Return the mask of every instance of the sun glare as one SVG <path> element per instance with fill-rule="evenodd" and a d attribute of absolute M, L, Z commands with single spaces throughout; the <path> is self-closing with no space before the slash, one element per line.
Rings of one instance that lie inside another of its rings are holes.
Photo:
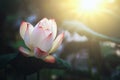
<path fill-rule="evenodd" d="M 120 19 L 119 15 L 117 12 L 116 14 L 114 9 L 116 9 L 116 10 L 120 8 L 118 6 L 114 6 L 117 4 L 116 0 L 64 0 L 69 2 L 65 2 L 69 4 L 65 5 L 67 4 L 62 4 L 62 6 L 64 5 L 70 14 L 68 15 L 73 15 L 74 13 L 74 16 L 70 16 L 74 18 L 72 19 L 77 19 L 84 23 L 93 27 L 93 26 L 97 26 L 99 23 L 107 24 L 105 22 L 106 20 L 106 22 L 111 19 L 108 18 L 112 18 L 114 17 L 118 19 Z M 104 21 L 103 19 L 104 17 Z"/>
<path fill-rule="evenodd" d="M 94 11 L 100 8 L 101 5 L 102 7 L 101 2 L 102 4 L 102 0 L 81 0 L 80 3 L 79 8 L 83 10 L 81 11 Z"/>
<path fill-rule="evenodd" d="M 100 1 L 102 0 L 82 0 L 81 3 L 81 8 L 86 11 L 92 11 L 98 8 L 100 4 Z"/>

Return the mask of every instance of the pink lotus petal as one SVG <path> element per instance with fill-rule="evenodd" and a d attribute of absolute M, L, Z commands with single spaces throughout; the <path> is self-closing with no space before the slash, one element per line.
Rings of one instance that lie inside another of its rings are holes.
<path fill-rule="evenodd" d="M 35 27 L 31 35 L 31 40 L 33 47 L 38 47 L 38 45 L 40 49 L 41 48 L 43 43 L 43 40 L 47 37 L 48 37 L 51 32 L 49 30 L 45 30 L 41 27 Z"/>
<path fill-rule="evenodd" d="M 42 50 L 46 52 L 47 52 L 51 49 L 53 41 L 53 36 L 52 38 L 53 35 L 51 34 L 53 33 L 49 34 L 49 36 L 44 39 L 41 43 L 42 44 L 39 43 L 38 47 Z"/>
<path fill-rule="evenodd" d="M 27 27 L 27 22 L 22 22 L 20 28 L 20 34 L 23 39 L 24 39 L 24 35 Z"/>
<path fill-rule="evenodd" d="M 48 19 L 47 18 L 43 18 L 43 19 L 39 21 L 35 27 L 37 27 L 41 26 L 43 28 L 47 27 L 45 28 L 49 27 Z"/>
<path fill-rule="evenodd" d="M 45 63 L 46 62 L 51 63 L 55 63 L 55 57 L 51 55 L 47 56 L 44 58 Z"/>
<path fill-rule="evenodd" d="M 28 24 L 27 23 L 26 33 L 25 31 L 24 39 L 25 43 L 28 48 L 32 49 L 31 40 L 31 34 L 33 30 L 33 28 Z"/>
<path fill-rule="evenodd" d="M 44 18 L 40 21 L 39 26 L 45 27 L 50 30 L 53 34 L 53 39 L 55 39 L 57 32 L 57 25 L 54 19 L 47 20 L 49 19 L 46 18 Z"/>
<path fill-rule="evenodd" d="M 45 27 L 49 26 L 49 20 L 47 18 L 43 18 L 40 22 L 41 26 Z"/>
<path fill-rule="evenodd" d="M 41 50 L 42 49 L 36 48 L 34 50 L 35 57 L 38 58 L 42 58 L 48 55 L 48 53 Z"/>
<path fill-rule="evenodd" d="M 57 25 L 54 19 L 50 19 L 49 22 L 50 27 L 49 27 L 53 34 L 53 39 L 55 39 L 57 32 Z"/>
<path fill-rule="evenodd" d="M 50 30 L 53 34 L 53 39 L 55 39 L 57 32 L 57 25 L 55 21 L 54 20 L 54 19 L 47 20 L 49 19 L 45 18 L 44 18 L 40 21 L 39 21 L 35 27 L 42 27 L 42 28 Z"/>
<path fill-rule="evenodd" d="M 27 25 L 29 24 L 31 32 L 33 28 L 33 27 L 30 23 L 26 22 L 22 22 L 20 28 L 20 34 L 23 39 L 24 39 L 25 31 L 26 33 Z"/>
<path fill-rule="evenodd" d="M 63 39 L 64 35 L 64 33 L 60 33 L 62 34 L 59 34 L 53 43 L 51 50 L 48 52 L 50 53 L 54 52 L 59 46 L 61 43 Z"/>
<path fill-rule="evenodd" d="M 29 35 L 31 35 L 33 30 L 34 30 L 34 27 L 29 23 L 26 25 L 29 26 Z"/>
<path fill-rule="evenodd" d="M 23 55 L 27 57 L 32 56 L 34 55 L 27 49 L 23 47 L 19 47 L 19 50 L 22 54 Z"/>

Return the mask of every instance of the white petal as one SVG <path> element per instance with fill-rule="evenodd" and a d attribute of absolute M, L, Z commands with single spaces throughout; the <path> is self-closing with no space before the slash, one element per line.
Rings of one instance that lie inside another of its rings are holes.
<path fill-rule="evenodd" d="M 49 29 L 53 34 L 53 39 L 55 39 L 57 32 L 57 25 L 54 19 L 47 20 L 49 19 L 46 18 L 44 18 L 40 21 L 39 21 L 35 27 L 41 26 L 42 27 L 45 29 Z"/>
<path fill-rule="evenodd" d="M 20 34 L 23 39 L 24 39 L 24 35 L 27 27 L 27 22 L 22 22 L 20 28 Z"/>
<path fill-rule="evenodd" d="M 38 47 L 44 51 L 47 52 L 51 49 L 53 41 L 53 37 L 52 32 L 51 35 L 50 33 L 48 37 L 47 37 L 41 42 L 42 44 L 39 43 Z"/>
<path fill-rule="evenodd" d="M 33 29 L 34 31 L 34 27 L 29 23 L 28 22 L 29 29 L 29 33 L 31 36 Z"/>
<path fill-rule="evenodd" d="M 25 31 L 24 39 L 25 43 L 28 48 L 32 49 L 33 47 L 31 43 L 31 34 L 33 30 L 33 27 L 31 25 L 27 24 L 26 33 Z"/>
<path fill-rule="evenodd" d="M 45 27 L 49 27 L 49 20 L 47 18 L 43 18 L 40 22 L 41 26 Z"/>
<path fill-rule="evenodd" d="M 40 26 L 44 28 L 45 26 L 46 28 L 49 27 L 49 22 L 47 18 L 44 18 L 38 22 L 35 27 L 39 27 Z"/>
<path fill-rule="evenodd" d="M 27 25 L 29 24 L 31 31 L 33 28 L 33 27 L 30 23 L 26 22 L 22 22 L 20 28 L 20 34 L 23 39 L 24 39 L 25 31 L 26 33 Z"/>
<path fill-rule="evenodd" d="M 55 39 L 57 32 L 57 25 L 54 19 L 50 19 L 49 21 L 50 27 L 49 27 L 53 34 L 53 39 Z"/>
<path fill-rule="evenodd" d="M 53 43 L 51 50 L 48 52 L 50 53 L 54 52 L 59 46 L 61 43 L 63 39 L 64 35 L 64 33 L 61 33 L 61 34 L 57 36 L 57 37 Z"/>
<path fill-rule="evenodd" d="M 48 36 L 51 32 L 49 30 L 45 30 L 40 27 L 35 27 L 31 35 L 31 40 L 33 47 L 39 47 L 41 49 L 43 42 L 44 39 L 48 37 Z"/>

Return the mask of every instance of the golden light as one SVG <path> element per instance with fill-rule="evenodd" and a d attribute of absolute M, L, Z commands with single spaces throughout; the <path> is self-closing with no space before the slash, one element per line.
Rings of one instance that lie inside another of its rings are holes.
<path fill-rule="evenodd" d="M 80 6 L 82 10 L 87 11 L 93 11 L 99 8 L 101 5 L 102 0 L 81 0 L 81 5 Z"/>
<path fill-rule="evenodd" d="M 78 6 L 77 4 L 78 10 L 86 11 L 84 12 L 90 12 L 95 11 L 101 8 L 103 4 L 102 5 L 103 1 L 104 0 L 78 0 L 78 4 L 77 2 Z"/>

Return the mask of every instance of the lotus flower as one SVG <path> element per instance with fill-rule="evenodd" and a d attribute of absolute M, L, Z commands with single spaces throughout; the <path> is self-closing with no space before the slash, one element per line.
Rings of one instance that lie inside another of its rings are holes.
<path fill-rule="evenodd" d="M 25 45 L 30 49 L 23 48 L 25 47 L 20 47 L 19 49 L 23 55 L 24 54 L 26 56 L 31 56 L 29 57 L 35 56 L 33 57 L 39 58 L 47 62 L 54 63 L 55 61 L 55 60 L 54 56 L 50 55 L 50 53 L 54 52 L 59 46 L 61 43 L 63 39 L 64 35 L 64 33 L 59 34 L 56 38 L 57 31 L 57 27 L 56 22 L 52 19 L 48 20 L 47 18 L 44 18 L 36 24 L 34 28 L 30 23 L 26 22 L 22 22 L 21 26 L 20 27 L 20 34 L 25 43 Z"/>

